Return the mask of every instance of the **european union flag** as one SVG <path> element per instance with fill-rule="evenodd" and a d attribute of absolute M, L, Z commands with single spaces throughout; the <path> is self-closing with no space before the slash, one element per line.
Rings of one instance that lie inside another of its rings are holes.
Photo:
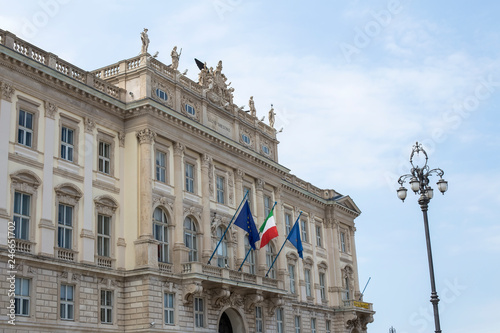
<path fill-rule="evenodd" d="M 303 248 L 300 235 L 300 229 L 298 221 L 298 219 L 292 228 L 287 238 L 296 248 L 298 252 L 299 256 L 299 257 L 303 259 Z"/>
<path fill-rule="evenodd" d="M 256 248 L 255 243 L 260 240 L 259 232 L 258 231 L 253 219 L 248 202 L 246 201 L 234 223 L 237 226 L 243 229 L 248 232 L 249 242 L 251 246 L 255 251 Z"/>

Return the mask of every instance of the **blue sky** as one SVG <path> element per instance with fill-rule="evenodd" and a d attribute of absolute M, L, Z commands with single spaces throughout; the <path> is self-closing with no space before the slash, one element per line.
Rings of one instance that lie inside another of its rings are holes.
<path fill-rule="evenodd" d="M 0 27 L 86 70 L 92 70 L 137 55 L 140 50 L 140 31 L 149 28 L 150 52 L 159 51 L 159 60 L 170 64 L 170 50 L 176 45 L 183 49 L 179 69 L 188 69 L 189 78 L 197 79 L 195 57 L 215 66 L 218 60 L 223 60 L 224 72 L 235 89 L 235 104 L 244 105 L 253 94 L 259 118 L 266 115 L 272 102 L 277 113 L 276 128 L 285 128 L 279 135 L 280 162 L 291 169 L 294 174 L 322 188 L 331 188 L 351 196 L 363 212 L 357 220 L 356 238 L 361 288 L 371 276 L 364 300 L 375 304 L 375 322 L 369 325 L 369 332 L 387 332 L 392 325 L 401 333 L 433 331 L 430 302 L 430 288 L 422 216 L 414 195 L 410 194 L 404 204 L 396 197 L 397 177 L 409 171 L 409 154 L 415 141 L 423 142 L 429 154 L 429 166 L 443 168 L 450 190 L 443 196 L 437 193 L 429 205 L 429 216 L 442 328 L 445 333 L 497 332 L 496 308 L 500 302 L 499 281 L 500 230 L 498 209 L 500 202 L 500 114 L 500 32 L 498 20 L 500 1 L 362 1 L 263 1 L 241 0 L 158 1 L 140 5 L 133 1 L 93 1 L 49 0 L 16 2 L 0 0 Z"/>

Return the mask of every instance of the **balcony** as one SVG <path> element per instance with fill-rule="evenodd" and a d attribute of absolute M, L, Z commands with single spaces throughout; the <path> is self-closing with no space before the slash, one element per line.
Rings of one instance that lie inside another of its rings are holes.
<path fill-rule="evenodd" d="M 346 309 L 355 309 L 356 311 L 360 311 L 373 312 L 373 305 L 374 304 L 365 302 L 353 300 L 343 300 L 343 307 Z"/>
<path fill-rule="evenodd" d="M 112 268 L 113 266 L 113 259 L 109 257 L 101 256 L 96 256 L 96 262 L 97 266 L 105 268 Z"/>
<path fill-rule="evenodd" d="M 19 239 L 15 239 L 16 252 L 27 253 L 32 253 L 32 244 L 30 241 L 26 240 Z"/>
<path fill-rule="evenodd" d="M 56 258 L 59 259 L 63 260 L 70 261 L 74 262 L 75 260 L 76 254 L 77 252 L 70 249 L 62 248 L 57 248 L 59 247 L 55 248 L 56 252 Z"/>

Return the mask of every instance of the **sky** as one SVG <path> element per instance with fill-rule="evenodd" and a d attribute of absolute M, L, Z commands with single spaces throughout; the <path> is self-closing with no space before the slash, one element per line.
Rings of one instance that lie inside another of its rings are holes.
<path fill-rule="evenodd" d="M 500 35 L 498 16 L 500 1 L 358 0 L 331 1 L 237 0 L 167 1 L 84 1 L 66 0 L 10 1 L 0 0 L 0 29 L 8 30 L 29 42 L 83 69 L 90 71 L 138 55 L 141 47 L 140 31 L 149 28 L 150 53 L 159 52 L 158 59 L 169 65 L 172 47 L 182 48 L 179 70 L 188 69 L 187 76 L 196 81 L 198 72 L 193 57 L 215 66 L 219 60 L 223 60 L 223 71 L 235 89 L 234 100 L 237 105 L 248 105 L 249 96 L 254 96 L 258 117 L 267 116 L 272 103 L 277 114 L 275 128 L 280 129 L 279 162 L 290 169 L 293 174 L 321 188 L 331 188 L 353 199 L 363 213 L 355 220 L 360 289 L 371 278 L 363 299 L 374 304 L 375 321 L 368 326 L 368 332 L 388 332 L 392 325 L 398 333 L 431 332 L 434 328 L 430 298 L 430 286 L 422 212 L 412 192 L 403 204 L 396 195 L 398 177 L 410 171 L 409 155 L 415 142 L 421 142 L 429 157 L 429 167 L 443 169 L 450 188 L 443 197 L 436 189 L 429 206 L 429 220 L 442 331 L 455 333 L 498 332 L 500 227 L 497 209 L 500 205 Z M 435 184 L 439 177 L 433 177 L 430 184 Z"/>

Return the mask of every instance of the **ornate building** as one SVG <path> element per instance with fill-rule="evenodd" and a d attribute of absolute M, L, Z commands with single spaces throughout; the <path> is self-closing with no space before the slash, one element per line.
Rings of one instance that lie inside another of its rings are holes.
<path fill-rule="evenodd" d="M 0 325 L 5 331 L 56 332 L 310 332 L 362 333 L 373 319 L 372 305 L 362 301 L 358 283 L 354 219 L 361 213 L 351 198 L 329 189 L 320 189 L 290 174 L 290 170 L 278 163 L 277 130 L 257 119 L 252 99 L 250 113 L 233 104 L 233 89 L 228 86 L 220 61 L 215 69 L 203 65 L 197 83 L 176 70 L 180 54 L 172 52 L 176 66 L 165 65 L 146 52 L 150 41 L 145 28 L 141 55 L 91 72 L 83 70 L 2 30 L 0 36 L 0 265 L 8 278 L 1 281 Z M 249 248 L 248 239 L 242 229 L 231 226 L 211 262 L 207 263 L 217 243 L 247 191 L 250 205 L 256 223 L 260 226 L 275 201 L 275 217 L 280 236 L 262 250 L 251 252 L 241 271 L 237 271 Z M 288 242 L 267 278 L 266 272 L 301 211 L 300 223 L 305 259 L 300 259 L 295 248 Z"/>

